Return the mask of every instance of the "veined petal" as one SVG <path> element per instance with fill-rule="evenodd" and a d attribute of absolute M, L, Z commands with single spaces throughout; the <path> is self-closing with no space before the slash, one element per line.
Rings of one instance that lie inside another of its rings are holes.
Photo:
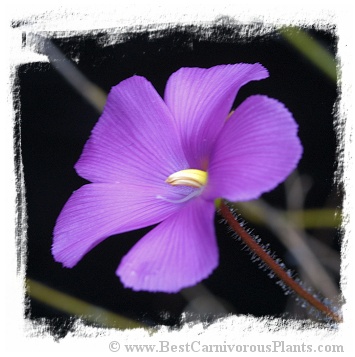
<path fill-rule="evenodd" d="M 195 284 L 208 276 L 218 264 L 218 249 L 215 237 L 214 226 L 214 204 L 198 198 L 188 203 L 184 208 L 177 212 L 161 223 L 138 242 L 121 261 L 116 273 L 121 279 L 123 285 L 137 291 L 141 290 L 174 293 L 184 288 Z"/>
<path fill-rule="evenodd" d="M 79 175 L 92 182 L 144 183 L 148 180 L 152 182 L 163 183 L 171 173 L 188 168 L 187 162 L 184 156 L 178 134 L 171 114 L 166 105 L 151 84 L 143 77 L 135 76 L 121 82 L 111 90 L 103 113 L 93 130 L 90 138 L 86 144 L 80 158 L 75 167 Z"/>
<path fill-rule="evenodd" d="M 109 236 L 131 230 L 137 229 L 158 223 L 168 217 L 181 208 L 182 204 L 169 202 L 166 200 L 157 198 L 160 194 L 172 200 L 184 197 L 183 189 L 166 184 L 166 191 L 161 191 L 148 185 L 141 187 L 137 190 L 137 186 L 126 184 L 109 184 L 96 183 L 86 185 L 75 191 L 65 205 L 58 218 L 54 230 L 52 253 L 56 261 L 60 262 L 67 267 L 72 267 L 89 251 Z M 145 192 L 143 196 L 140 191 Z"/>
<path fill-rule="evenodd" d="M 185 153 L 191 168 L 200 169 L 205 170 L 210 151 L 215 139 L 222 128 L 234 101 L 235 97 L 241 86 L 253 80 L 259 80 L 268 77 L 268 72 L 261 64 L 247 64 L 241 63 L 233 65 L 223 65 L 212 67 L 208 69 L 196 68 L 183 68 L 172 74 L 167 83 L 165 91 L 165 101 L 173 114 L 174 118 L 179 129 Z"/>
<path fill-rule="evenodd" d="M 209 179 L 208 185 L 203 194 L 205 198 L 213 199 L 218 197 L 222 197 L 234 201 L 240 201 L 258 198 L 261 194 L 274 188 L 286 178 L 296 167 L 301 157 L 303 149 L 297 134 L 298 127 L 292 115 L 283 104 L 274 99 L 258 95 L 249 97 L 236 109 L 223 128 L 217 140 L 212 153 L 208 175 Z"/>

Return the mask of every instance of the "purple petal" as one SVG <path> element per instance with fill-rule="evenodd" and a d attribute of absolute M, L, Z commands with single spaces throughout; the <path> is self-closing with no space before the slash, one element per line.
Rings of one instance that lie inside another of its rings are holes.
<path fill-rule="evenodd" d="M 172 293 L 177 292 L 181 289 L 195 284 L 208 276 L 218 266 L 218 250 L 214 230 L 214 204 L 199 198 L 190 202 L 181 210 L 164 221 L 145 236 L 135 245 L 121 261 L 116 273 L 120 278 L 125 287 L 129 287 L 136 291 L 143 290 L 155 292 L 159 291 Z"/>
<path fill-rule="evenodd" d="M 302 154 L 302 146 L 297 135 L 298 128 L 291 113 L 285 108 L 283 104 L 274 99 L 259 95 L 250 97 L 241 104 L 226 123 L 217 140 L 211 158 L 209 170 L 209 181 L 203 196 L 210 199 L 220 197 L 235 201 L 242 201 L 257 198 L 263 193 L 273 189 L 285 179 L 297 165 Z"/>
<path fill-rule="evenodd" d="M 167 177 L 176 171 L 189 167 L 184 156 L 172 116 L 162 99 L 148 81 L 142 77 L 135 76 L 121 82 L 111 90 L 103 113 L 92 132 L 91 136 L 85 146 L 82 154 L 75 167 L 79 175 L 93 182 L 143 183 L 147 180 L 158 182 L 164 182 Z"/>
<path fill-rule="evenodd" d="M 261 64 L 242 64 L 216 66 L 208 69 L 196 68 L 183 68 L 172 74 L 167 83 L 165 91 L 165 101 L 173 114 L 175 120 L 180 132 L 185 153 L 191 168 L 206 169 L 207 161 L 213 143 L 221 129 L 230 111 L 236 95 L 241 86 L 253 80 L 259 80 L 268 77 L 268 72 Z"/>
<path fill-rule="evenodd" d="M 56 261 L 60 262 L 67 267 L 72 267 L 89 251 L 106 238 L 112 235 L 131 230 L 137 229 L 158 223 L 168 217 L 183 206 L 182 204 L 174 204 L 156 197 L 161 196 L 171 199 L 182 198 L 181 191 L 167 184 L 165 192 L 148 185 L 140 189 L 146 193 L 142 195 L 137 191 L 136 186 L 127 184 L 97 184 L 85 185 L 73 193 L 58 217 L 54 231 L 52 253 Z"/>

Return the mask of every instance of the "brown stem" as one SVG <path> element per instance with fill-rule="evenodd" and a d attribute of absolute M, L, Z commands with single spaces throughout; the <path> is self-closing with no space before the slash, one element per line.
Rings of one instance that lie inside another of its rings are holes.
<path fill-rule="evenodd" d="M 243 240 L 246 245 L 279 277 L 285 284 L 296 292 L 296 293 L 310 304 L 323 313 L 330 317 L 337 322 L 342 322 L 342 318 L 339 316 L 308 292 L 289 275 L 287 273 L 254 239 L 242 228 L 231 212 L 228 206 L 221 200 L 220 207 L 220 213 L 226 220 L 230 226 Z"/>

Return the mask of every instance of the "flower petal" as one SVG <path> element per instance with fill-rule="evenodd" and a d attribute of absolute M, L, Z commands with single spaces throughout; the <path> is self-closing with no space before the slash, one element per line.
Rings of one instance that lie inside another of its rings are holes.
<path fill-rule="evenodd" d="M 189 202 L 184 208 L 161 223 L 138 242 L 121 261 L 116 273 L 120 278 L 125 287 L 129 287 L 136 291 L 143 290 L 155 292 L 159 291 L 172 293 L 177 292 L 181 289 L 195 284 L 208 276 L 218 266 L 218 250 L 214 230 L 214 204 L 198 198 Z"/>
<path fill-rule="evenodd" d="M 121 82 L 111 90 L 103 113 L 93 130 L 90 138 L 86 144 L 80 158 L 75 167 L 79 175 L 92 182 L 98 182 L 143 183 L 147 180 L 159 182 L 164 182 L 169 175 L 179 170 L 188 168 L 181 146 L 176 128 L 170 112 L 161 98 L 150 83 L 143 77 L 135 76 Z"/>
<path fill-rule="evenodd" d="M 303 148 L 297 135 L 298 127 L 293 118 L 292 114 L 279 101 L 264 96 L 259 95 L 249 97 L 237 108 L 231 117 L 226 123 L 217 140 L 212 154 L 208 173 L 209 181 L 204 193 L 205 197 L 211 199 L 223 197 L 233 201 L 240 201 L 253 199 L 274 188 L 285 179 L 297 165 L 301 157 Z"/>
<path fill-rule="evenodd" d="M 202 169 L 206 169 L 207 161 L 211 148 L 216 137 L 222 128 L 234 101 L 235 97 L 241 86 L 253 80 L 259 80 L 268 77 L 268 72 L 261 64 L 247 64 L 241 63 L 233 65 L 223 65 L 212 67 L 208 69 L 196 68 L 183 68 L 172 74 L 167 83 L 164 99 L 173 114 L 180 132 L 185 153 L 191 168 Z"/>
<path fill-rule="evenodd" d="M 58 217 L 54 231 L 52 253 L 56 261 L 60 262 L 67 267 L 72 267 L 89 251 L 106 238 L 112 235 L 131 230 L 137 229 L 158 223 L 168 217 L 184 205 L 170 202 L 166 200 L 157 198 L 158 194 L 165 195 L 171 199 L 181 198 L 179 191 L 166 184 L 167 188 L 165 192 L 157 192 L 156 187 L 144 186 L 145 195 L 137 194 L 136 186 L 125 184 L 98 184 L 85 185 L 73 193 Z"/>

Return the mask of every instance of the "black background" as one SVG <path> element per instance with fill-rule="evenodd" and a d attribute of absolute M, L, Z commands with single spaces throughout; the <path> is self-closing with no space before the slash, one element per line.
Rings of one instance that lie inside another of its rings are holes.
<path fill-rule="evenodd" d="M 150 324 L 178 325 L 180 316 L 188 303 L 182 294 L 135 292 L 124 288 L 114 273 L 122 257 L 150 228 L 110 237 L 90 252 L 73 269 L 66 269 L 54 261 L 51 252 L 52 231 L 59 212 L 73 191 L 87 181 L 77 176 L 73 167 L 100 114 L 48 63 L 33 63 L 18 67 L 19 115 L 17 126 L 22 136 L 17 136 L 21 144 L 25 184 L 28 231 L 27 238 L 28 256 L 26 276 L 59 290 L 128 317 Z M 94 35 L 78 36 L 52 40 L 68 59 L 78 59 L 77 68 L 89 79 L 107 92 L 122 80 L 136 74 L 147 77 L 162 96 L 168 76 L 181 67 L 188 66 L 208 67 L 220 64 L 244 62 L 249 63 L 261 62 L 269 71 L 270 77 L 265 80 L 249 83 L 241 89 L 235 102 L 235 106 L 251 94 L 263 94 L 276 98 L 285 104 L 293 114 L 299 126 L 299 134 L 305 151 L 298 168 L 300 173 L 305 173 L 312 177 L 313 185 L 305 203 L 307 208 L 335 207 L 341 204 L 341 198 L 333 186 L 336 155 L 336 140 L 333 124 L 333 107 L 337 97 L 337 86 L 275 32 L 266 36 L 255 36 L 247 40 L 239 33 L 246 28 L 225 24 L 217 24 L 207 29 L 195 26 L 181 27 L 169 27 L 160 31 L 117 30 L 123 42 L 104 47 L 100 44 L 105 40 L 105 32 Z M 232 238 L 216 215 L 216 223 L 220 253 L 220 264 L 210 277 L 201 282 L 212 294 L 225 303 L 226 310 L 236 314 L 269 315 L 280 316 L 285 312 L 289 297 L 258 265 L 251 262 L 248 252 L 242 249 L 241 243 Z M 45 316 L 55 328 L 70 326 L 69 316 L 42 304 L 30 298 L 26 315 L 33 319 Z M 297 269 L 282 245 L 267 229 L 248 223 L 290 268 Z M 331 30 L 323 31 L 308 29 L 309 34 L 334 54 L 336 50 L 336 38 Z M 262 197 L 274 206 L 280 208 L 285 206 L 284 188 L 282 185 Z M 335 249 L 339 249 L 338 237 L 335 230 L 311 231 Z"/>

